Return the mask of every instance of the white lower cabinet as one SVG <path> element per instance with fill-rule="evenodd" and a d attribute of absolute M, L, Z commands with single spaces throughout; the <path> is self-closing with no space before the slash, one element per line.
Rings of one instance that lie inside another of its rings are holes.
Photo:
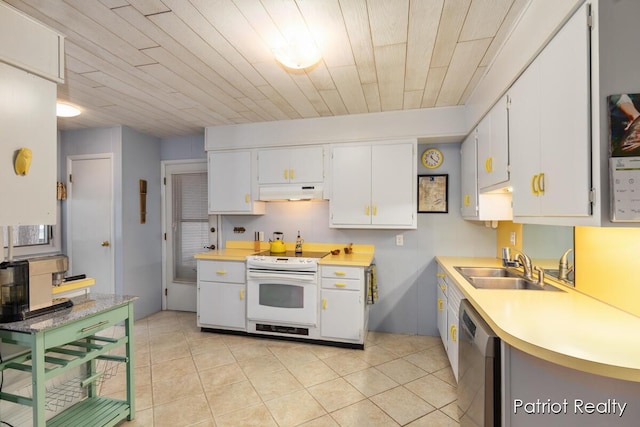
<path fill-rule="evenodd" d="M 365 301 L 365 267 L 321 266 L 320 331 L 321 336 L 326 339 L 363 344 L 366 332 L 368 308 Z"/>
<path fill-rule="evenodd" d="M 448 356 L 455 379 L 458 380 L 458 353 L 459 315 L 460 302 L 464 297 L 461 291 L 439 266 L 437 277 L 438 286 L 437 293 L 437 310 L 438 329 Z"/>
<path fill-rule="evenodd" d="M 246 331 L 246 292 L 245 263 L 236 261 L 198 260 L 197 321 L 199 327 Z"/>

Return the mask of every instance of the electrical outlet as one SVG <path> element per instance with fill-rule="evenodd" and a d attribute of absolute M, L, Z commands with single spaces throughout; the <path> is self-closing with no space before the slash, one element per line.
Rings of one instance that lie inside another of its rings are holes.
<path fill-rule="evenodd" d="M 396 246 L 403 246 L 403 236 L 401 233 L 400 235 L 396 235 Z"/>
<path fill-rule="evenodd" d="M 510 234 L 510 241 L 511 245 L 515 246 L 516 244 L 516 232 L 514 231 L 513 230 Z"/>

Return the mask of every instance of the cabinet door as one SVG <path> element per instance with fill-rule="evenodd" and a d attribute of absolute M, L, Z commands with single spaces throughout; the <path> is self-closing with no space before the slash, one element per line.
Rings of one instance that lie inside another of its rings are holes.
<path fill-rule="evenodd" d="M 447 308 L 448 333 L 447 352 L 455 379 L 458 380 L 458 333 L 459 325 L 457 308 L 450 302 Z"/>
<path fill-rule="evenodd" d="M 57 153 L 55 105 L 57 88 L 55 83 L 0 62 L 0 158 L 2 162 L 0 169 L 0 199 L 3 207 L 0 211 L 0 225 L 55 224 L 57 208 L 55 189 L 57 166 L 56 157 Z M 17 175 L 14 170 L 15 151 L 27 146 L 32 152 L 32 161 L 28 175 Z M 15 41 L 21 39 L 14 34 Z"/>
<path fill-rule="evenodd" d="M 447 317 L 448 307 L 446 295 L 444 291 L 446 288 L 443 282 L 439 280 L 438 282 L 437 297 L 437 322 L 438 330 L 444 345 L 446 351 L 448 347 L 448 331 L 447 324 L 448 326 Z"/>
<path fill-rule="evenodd" d="M 481 189 L 498 185 L 509 180 L 508 165 L 508 126 L 507 97 L 503 96 L 496 104 L 478 126 L 478 187 Z"/>
<path fill-rule="evenodd" d="M 361 292 L 341 290 L 324 290 L 323 288 L 322 293 L 321 310 L 321 336 L 328 338 L 344 339 L 349 340 L 361 340 L 362 336 L 364 319 L 364 303 Z"/>
<path fill-rule="evenodd" d="M 227 328 L 239 330 L 246 330 L 246 304 L 245 299 L 246 289 L 246 285 L 242 284 L 223 283 L 215 282 L 200 282 L 198 292 L 198 319 L 200 325 L 206 327 Z"/>
<path fill-rule="evenodd" d="M 283 149 L 276 149 L 272 150 L 260 150 L 258 153 L 258 184 L 281 184 L 289 182 L 289 169 L 290 157 L 289 150 Z"/>
<path fill-rule="evenodd" d="M 463 142 L 461 148 L 461 194 L 462 198 L 461 203 L 461 214 L 463 218 L 470 219 L 476 218 L 478 214 L 477 165 L 476 146 L 476 132 L 474 131 Z"/>
<path fill-rule="evenodd" d="M 290 152 L 289 178 L 291 183 L 315 183 L 324 181 L 324 148 L 319 146 L 291 149 Z"/>
<path fill-rule="evenodd" d="M 371 223 L 371 146 L 346 146 L 344 147 L 333 147 L 332 152 L 332 194 L 330 203 L 331 225 L 365 225 Z"/>
<path fill-rule="evenodd" d="M 371 199 L 371 223 L 375 225 L 392 226 L 410 226 L 415 225 L 416 206 L 417 200 L 415 167 L 417 160 L 414 154 L 414 144 L 410 143 L 377 145 L 372 146 L 371 162 L 372 166 L 371 189 L 372 194 Z"/>
<path fill-rule="evenodd" d="M 252 213 L 253 203 L 251 193 L 251 151 L 234 151 L 232 152 L 208 152 L 209 204 L 209 213 L 226 213 L 231 212 Z"/>
<path fill-rule="evenodd" d="M 587 6 L 582 6 L 551 41 L 539 56 L 540 69 L 541 114 L 540 123 L 541 169 L 543 174 L 544 192 L 541 198 L 541 214 L 549 216 L 588 216 L 591 212 L 589 193 L 591 187 L 590 176 L 591 165 L 590 158 L 590 128 L 589 31 L 587 23 Z"/>
<path fill-rule="evenodd" d="M 509 115 L 509 140 L 510 144 L 512 173 L 511 180 L 513 187 L 513 216 L 536 216 L 540 215 L 539 186 L 540 162 L 540 112 L 541 106 L 540 91 L 539 62 L 535 60 L 513 85 L 509 93 L 510 100 Z"/>

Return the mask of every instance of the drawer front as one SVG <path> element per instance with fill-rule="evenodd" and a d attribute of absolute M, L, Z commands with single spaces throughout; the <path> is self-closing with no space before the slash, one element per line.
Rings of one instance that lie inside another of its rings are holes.
<path fill-rule="evenodd" d="M 351 279 L 342 279 L 326 278 L 322 278 L 322 288 L 326 289 L 347 290 L 361 290 L 362 288 L 363 281 L 359 280 Z"/>
<path fill-rule="evenodd" d="M 61 327 L 45 332 L 45 348 L 49 348 L 65 344 L 72 341 L 88 337 L 92 335 L 100 335 L 100 331 L 111 327 L 121 322 L 127 318 L 129 314 L 129 309 L 127 304 L 116 308 L 87 317 Z"/>
<path fill-rule="evenodd" d="M 457 312 L 458 307 L 459 309 L 460 301 L 465 298 L 464 297 L 461 290 L 455 285 L 451 284 L 449 284 L 448 289 L 448 296 L 449 304 L 456 308 L 456 314 Z"/>
<path fill-rule="evenodd" d="M 353 267 L 335 266 L 329 265 L 327 266 L 322 266 L 322 277 L 325 278 L 350 279 L 364 279 L 364 269 L 361 267 Z"/>
<path fill-rule="evenodd" d="M 220 261 L 198 260 L 198 280 L 233 283 L 246 283 L 246 267 L 245 262 L 233 261 Z"/>

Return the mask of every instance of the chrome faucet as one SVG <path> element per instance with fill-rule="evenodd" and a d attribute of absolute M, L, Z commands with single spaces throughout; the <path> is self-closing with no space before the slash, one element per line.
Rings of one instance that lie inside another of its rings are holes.
<path fill-rule="evenodd" d="M 540 287 L 544 287 L 545 285 L 545 274 L 544 269 L 538 266 L 536 266 L 535 265 L 534 270 L 538 272 L 538 278 L 537 283 Z"/>
<path fill-rule="evenodd" d="M 568 248 L 564 253 L 559 260 L 558 279 L 563 280 L 568 280 L 568 275 L 574 270 L 574 265 L 569 267 L 567 259 L 569 254 L 572 250 L 572 248 Z"/>
<path fill-rule="evenodd" d="M 533 280 L 532 270 L 532 263 L 530 258 L 524 253 L 515 249 L 513 249 L 516 253 L 514 260 L 511 260 L 510 253 L 510 248 L 506 247 L 502 249 L 503 265 L 506 267 L 510 266 L 513 267 L 519 265 L 523 267 L 524 278 L 528 280 Z"/>

